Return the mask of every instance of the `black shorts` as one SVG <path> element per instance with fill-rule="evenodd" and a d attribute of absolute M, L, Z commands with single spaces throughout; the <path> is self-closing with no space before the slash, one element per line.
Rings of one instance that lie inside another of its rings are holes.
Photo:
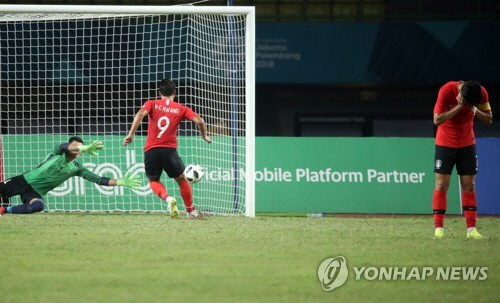
<path fill-rule="evenodd" d="M 459 148 L 446 147 L 442 146 L 435 145 L 435 161 L 434 163 L 435 167 L 434 172 L 444 174 L 451 175 L 454 166 L 456 165 L 458 175 L 477 175 L 478 171 L 478 164 L 476 150 L 476 144 L 468 146 Z"/>
<path fill-rule="evenodd" d="M 179 176 L 184 172 L 185 166 L 182 160 L 178 154 L 176 148 L 154 148 L 149 150 L 144 153 L 144 160 L 146 176 L 151 180 L 159 180 L 163 171 L 165 171 L 170 178 L 175 178 Z"/>
<path fill-rule="evenodd" d="M 37 198 L 43 200 L 42 196 L 33 189 L 30 184 L 28 184 L 23 175 L 19 175 L 8 179 L 0 183 L 0 195 L 9 198 L 18 195 L 20 195 L 23 204 L 29 204 L 32 199 Z"/>

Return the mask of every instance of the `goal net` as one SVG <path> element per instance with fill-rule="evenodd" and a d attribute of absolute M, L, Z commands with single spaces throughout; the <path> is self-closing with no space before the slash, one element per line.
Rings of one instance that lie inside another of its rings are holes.
<path fill-rule="evenodd" d="M 69 180 L 46 195 L 46 210 L 51 211 L 130 211 L 163 212 L 168 206 L 152 193 L 144 173 L 143 152 L 147 129 L 147 118 L 138 130 L 133 143 L 125 148 L 122 144 L 136 112 L 146 100 L 158 98 L 157 85 L 163 79 L 173 79 L 177 85 L 177 101 L 192 108 L 204 119 L 213 142 L 209 144 L 202 140 L 194 123 L 185 120 L 180 126 L 178 151 L 186 165 L 196 163 L 204 168 L 205 174 L 201 183 L 192 184 L 194 205 L 204 213 L 254 215 L 254 77 L 255 16 L 253 7 L 134 6 L 61 6 L 0 5 L 0 115 L 1 177 L 9 178 L 35 168 L 58 145 L 66 142 L 70 136 L 81 136 L 87 145 L 96 138 L 104 142 L 105 148 L 97 158 L 84 153 L 77 161 L 98 175 L 119 179 L 129 172 L 141 176 L 142 186 L 136 190 L 122 187 L 99 186 L 77 177 Z M 182 201 L 177 183 L 163 174 L 162 179 L 170 195 Z M 13 198 L 10 205 L 21 203 L 20 198 Z"/>

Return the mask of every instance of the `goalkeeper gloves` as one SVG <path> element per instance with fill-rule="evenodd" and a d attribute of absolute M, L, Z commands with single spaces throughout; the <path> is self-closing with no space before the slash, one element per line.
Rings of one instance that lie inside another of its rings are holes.
<path fill-rule="evenodd" d="M 84 153 L 87 152 L 92 155 L 95 156 L 99 155 L 97 151 L 103 149 L 103 147 L 104 147 L 102 142 L 98 140 L 97 140 L 88 145 L 82 145 L 78 147 L 80 151 L 80 152 Z"/>
<path fill-rule="evenodd" d="M 127 173 L 126 173 L 123 179 L 117 180 L 117 185 L 120 186 L 125 186 L 135 190 L 136 189 L 141 185 L 141 181 L 139 180 L 139 176 L 131 176 L 131 173 L 129 172 Z"/>

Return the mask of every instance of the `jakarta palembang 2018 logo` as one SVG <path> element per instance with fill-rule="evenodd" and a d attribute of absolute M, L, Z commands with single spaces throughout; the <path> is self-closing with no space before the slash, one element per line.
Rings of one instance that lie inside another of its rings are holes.
<path fill-rule="evenodd" d="M 338 257 L 327 258 L 319 265 L 317 274 L 322 286 L 325 291 L 331 291 L 343 285 L 346 281 L 348 277 L 348 272 L 347 263 L 346 259 L 342 256 L 336 256 Z"/>

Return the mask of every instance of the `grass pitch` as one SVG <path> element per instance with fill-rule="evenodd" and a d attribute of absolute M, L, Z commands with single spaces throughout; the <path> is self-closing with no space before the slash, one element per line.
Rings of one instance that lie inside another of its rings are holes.
<path fill-rule="evenodd" d="M 478 241 L 466 241 L 464 218 L 447 218 L 445 238 L 433 241 L 433 217 L 342 218 L 258 217 L 254 219 L 237 217 L 213 217 L 203 221 L 179 219 L 174 221 L 160 214 L 36 214 L 27 216 L 6 215 L 0 218 L 0 302 L 201 302 L 432 302 L 436 300 L 450 302 L 500 302 L 500 238 L 500 222 L 498 218 L 479 218 L 479 231 L 489 239 Z M 483 281 L 445 281 L 432 279 L 404 281 L 356 280 L 351 266 L 445 267 L 458 266 L 488 267 L 488 278 Z M 318 265 L 327 257 L 345 256 L 349 269 L 349 278 L 344 285 L 330 292 L 323 291 L 317 276 Z"/>

